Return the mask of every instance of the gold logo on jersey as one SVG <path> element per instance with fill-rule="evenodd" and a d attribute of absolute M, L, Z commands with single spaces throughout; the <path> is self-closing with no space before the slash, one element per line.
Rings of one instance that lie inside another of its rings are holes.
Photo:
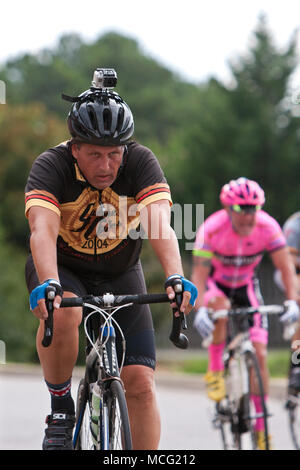
<path fill-rule="evenodd" d="M 102 191 L 100 200 L 99 192 L 88 187 L 81 194 L 76 201 L 65 203 L 61 205 L 61 226 L 59 234 L 67 244 L 77 251 L 88 254 L 103 254 L 113 249 L 121 243 L 123 239 L 127 238 L 130 230 L 135 230 L 139 224 L 139 215 L 136 202 L 134 198 L 117 195 L 111 188 L 107 188 Z"/>

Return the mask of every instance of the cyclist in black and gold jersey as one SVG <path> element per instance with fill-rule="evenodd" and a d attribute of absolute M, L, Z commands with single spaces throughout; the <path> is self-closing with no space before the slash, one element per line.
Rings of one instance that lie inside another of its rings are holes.
<path fill-rule="evenodd" d="M 106 292 L 119 294 L 142 293 L 147 291 L 139 258 L 142 242 L 142 232 L 146 233 L 166 275 L 166 290 L 174 307 L 173 281 L 180 278 L 184 289 L 181 310 L 188 314 L 198 294 L 195 286 L 184 277 L 176 236 L 170 225 L 170 190 L 156 157 L 149 149 L 131 140 L 134 130 L 134 124 L 131 110 L 118 94 L 97 81 L 100 75 L 97 68 L 92 87 L 75 99 L 68 117 L 68 125 L 72 139 L 44 152 L 35 160 L 29 175 L 26 188 L 26 213 L 30 227 L 30 252 L 26 266 L 26 278 L 32 311 L 41 321 L 37 336 L 37 348 L 45 379 L 51 395 L 51 412 L 47 420 L 48 425 L 43 444 L 44 449 L 72 448 L 72 431 L 74 423 L 74 404 L 70 393 L 72 372 L 78 355 L 78 328 L 83 314 L 79 308 L 57 310 L 63 295 L 68 297 L 89 294 L 100 295 Z M 134 449 L 157 449 L 160 436 L 160 420 L 154 388 L 155 348 L 152 320 L 148 306 L 135 306 L 126 308 L 116 319 L 124 332 L 126 340 L 126 356 L 122 376 L 125 386 L 133 438 Z M 49 284 L 55 287 L 57 295 L 54 302 L 55 332 L 53 342 L 48 349 L 41 345 L 44 319 L 48 316 L 45 304 L 45 289 Z"/>

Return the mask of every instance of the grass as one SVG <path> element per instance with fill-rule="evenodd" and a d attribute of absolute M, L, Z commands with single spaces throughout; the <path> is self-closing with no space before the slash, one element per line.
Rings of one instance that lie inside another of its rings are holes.
<path fill-rule="evenodd" d="M 206 373 L 208 360 L 207 359 L 207 355 L 202 352 L 197 356 L 197 353 L 196 353 L 186 359 L 182 358 L 172 359 L 165 358 L 160 360 L 161 365 L 167 367 L 170 371 L 174 371 L 187 373 L 192 374 L 202 374 Z M 290 352 L 288 348 L 284 349 L 269 350 L 267 359 L 270 374 L 271 378 L 286 377 L 288 372 L 290 357 Z"/>

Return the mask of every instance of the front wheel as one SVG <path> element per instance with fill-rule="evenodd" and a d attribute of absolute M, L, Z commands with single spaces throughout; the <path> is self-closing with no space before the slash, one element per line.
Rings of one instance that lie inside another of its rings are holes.
<path fill-rule="evenodd" d="M 74 449 L 77 450 L 92 450 L 95 448 L 91 431 L 91 415 L 89 395 L 89 387 L 85 379 L 81 379 L 78 389 L 77 395 L 76 418 L 76 423 L 73 441 Z"/>
<path fill-rule="evenodd" d="M 124 389 L 120 381 L 118 380 L 113 380 L 105 393 L 105 404 L 107 408 L 107 430 L 106 432 L 108 436 L 108 450 L 132 450 L 132 443 L 129 418 Z"/>
<path fill-rule="evenodd" d="M 257 444 L 255 430 L 255 424 L 257 419 L 259 418 L 263 420 L 264 447 L 264 450 L 269 450 L 268 423 L 267 421 L 268 415 L 265 399 L 265 394 L 261 375 L 256 355 L 251 352 L 247 352 L 245 357 L 248 374 L 248 391 L 246 395 L 240 411 L 242 420 L 249 429 L 251 436 L 252 449 L 257 449 Z M 261 412 L 258 416 L 251 401 L 251 395 L 255 395 L 259 397 L 261 405 Z"/>

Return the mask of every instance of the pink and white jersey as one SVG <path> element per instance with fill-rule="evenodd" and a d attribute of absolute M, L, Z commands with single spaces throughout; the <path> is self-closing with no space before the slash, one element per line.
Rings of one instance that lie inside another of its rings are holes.
<path fill-rule="evenodd" d="M 253 230 L 249 236 L 240 236 L 234 230 L 228 213 L 224 209 L 214 213 L 206 219 L 197 232 L 193 255 L 210 259 L 213 267 L 212 279 L 227 287 L 236 288 L 246 285 L 250 282 L 254 275 L 254 271 L 256 267 L 261 261 L 264 251 L 272 252 L 285 246 L 286 241 L 280 226 L 275 219 L 265 212 L 261 210 L 256 213 L 256 224 Z"/>

